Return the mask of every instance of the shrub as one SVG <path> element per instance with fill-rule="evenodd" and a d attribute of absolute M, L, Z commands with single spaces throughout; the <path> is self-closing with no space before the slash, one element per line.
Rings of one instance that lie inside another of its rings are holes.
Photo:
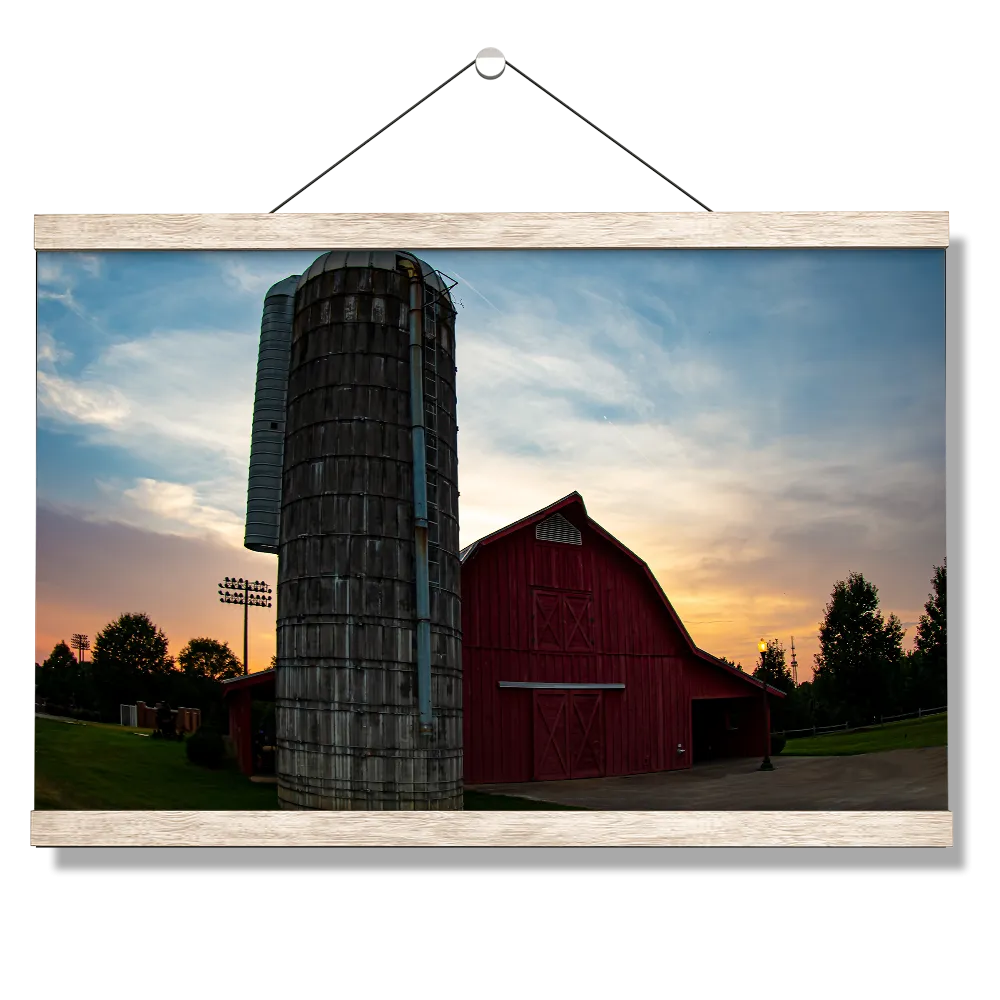
<path fill-rule="evenodd" d="M 786 744 L 786 738 L 784 734 L 771 734 L 771 754 L 776 755 L 780 754 L 783 750 Z"/>
<path fill-rule="evenodd" d="M 211 768 L 215 768 L 221 765 L 225 757 L 225 749 L 222 736 L 215 730 L 209 727 L 202 726 L 189 737 L 185 742 L 186 753 L 189 760 L 196 765 Z"/>

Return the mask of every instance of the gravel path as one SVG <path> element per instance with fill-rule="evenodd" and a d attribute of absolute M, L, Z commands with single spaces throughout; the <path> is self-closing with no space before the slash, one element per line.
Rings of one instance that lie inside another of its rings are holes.
<path fill-rule="evenodd" d="M 699 765 L 687 770 L 618 777 L 472 786 L 480 791 L 500 793 L 590 809 L 623 810 L 947 810 L 947 747 L 941 746 L 837 757 L 774 757 L 775 771 L 759 772 L 759 759 L 741 759 Z"/>

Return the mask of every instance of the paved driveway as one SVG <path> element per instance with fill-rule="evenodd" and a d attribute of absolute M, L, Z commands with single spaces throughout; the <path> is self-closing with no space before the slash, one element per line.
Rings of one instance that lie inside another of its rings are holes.
<path fill-rule="evenodd" d="M 825 757 L 775 757 L 775 771 L 759 772 L 759 759 L 741 759 L 697 765 L 687 770 L 618 777 L 472 786 L 476 789 L 598 810 L 947 810 L 947 747 L 928 747 L 849 756 Z"/>

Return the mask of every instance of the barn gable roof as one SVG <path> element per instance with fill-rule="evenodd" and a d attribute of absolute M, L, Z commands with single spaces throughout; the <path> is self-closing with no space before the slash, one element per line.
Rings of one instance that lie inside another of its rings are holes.
<path fill-rule="evenodd" d="M 546 507 L 493 532 L 474 542 L 460 550 L 459 555 L 460 560 L 463 564 L 469 560 L 482 545 L 489 544 L 516 531 L 533 525 L 545 519 L 554 513 L 574 504 L 578 504 L 588 522 L 592 523 L 587 515 L 582 495 L 575 491 Z"/>
<path fill-rule="evenodd" d="M 463 548 L 458 555 L 463 566 L 471 560 L 482 546 L 491 544 L 515 532 L 539 523 L 556 513 L 572 506 L 577 506 L 583 515 L 587 527 L 613 545 L 641 568 L 660 599 L 666 611 L 677 627 L 692 653 L 705 662 L 724 671 L 756 689 L 761 689 L 761 682 L 696 646 L 691 636 L 646 562 L 596 522 L 589 517 L 581 493 L 574 491 L 552 504 L 491 533 Z M 768 684 L 767 692 L 779 697 L 786 697 L 784 692 Z"/>

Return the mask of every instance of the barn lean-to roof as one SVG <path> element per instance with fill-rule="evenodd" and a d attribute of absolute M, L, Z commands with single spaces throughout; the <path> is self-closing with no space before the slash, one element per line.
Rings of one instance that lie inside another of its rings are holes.
<path fill-rule="evenodd" d="M 264 686 L 275 683 L 276 671 L 272 668 L 226 679 L 220 682 L 223 686 L 223 698 L 234 692 Z"/>
<path fill-rule="evenodd" d="M 588 515 L 582 495 L 575 491 L 552 504 L 491 533 L 461 549 L 458 555 L 463 566 L 485 545 L 493 543 L 517 531 L 538 523 L 570 506 L 578 506 L 583 514 L 587 527 L 609 542 L 640 567 L 657 594 L 670 617 L 678 628 L 690 650 L 697 657 L 713 666 L 724 670 L 731 675 L 757 689 L 761 689 L 761 682 L 698 647 L 693 640 L 647 563 Z M 779 697 L 785 697 L 785 692 L 767 684 L 767 692 Z"/>

